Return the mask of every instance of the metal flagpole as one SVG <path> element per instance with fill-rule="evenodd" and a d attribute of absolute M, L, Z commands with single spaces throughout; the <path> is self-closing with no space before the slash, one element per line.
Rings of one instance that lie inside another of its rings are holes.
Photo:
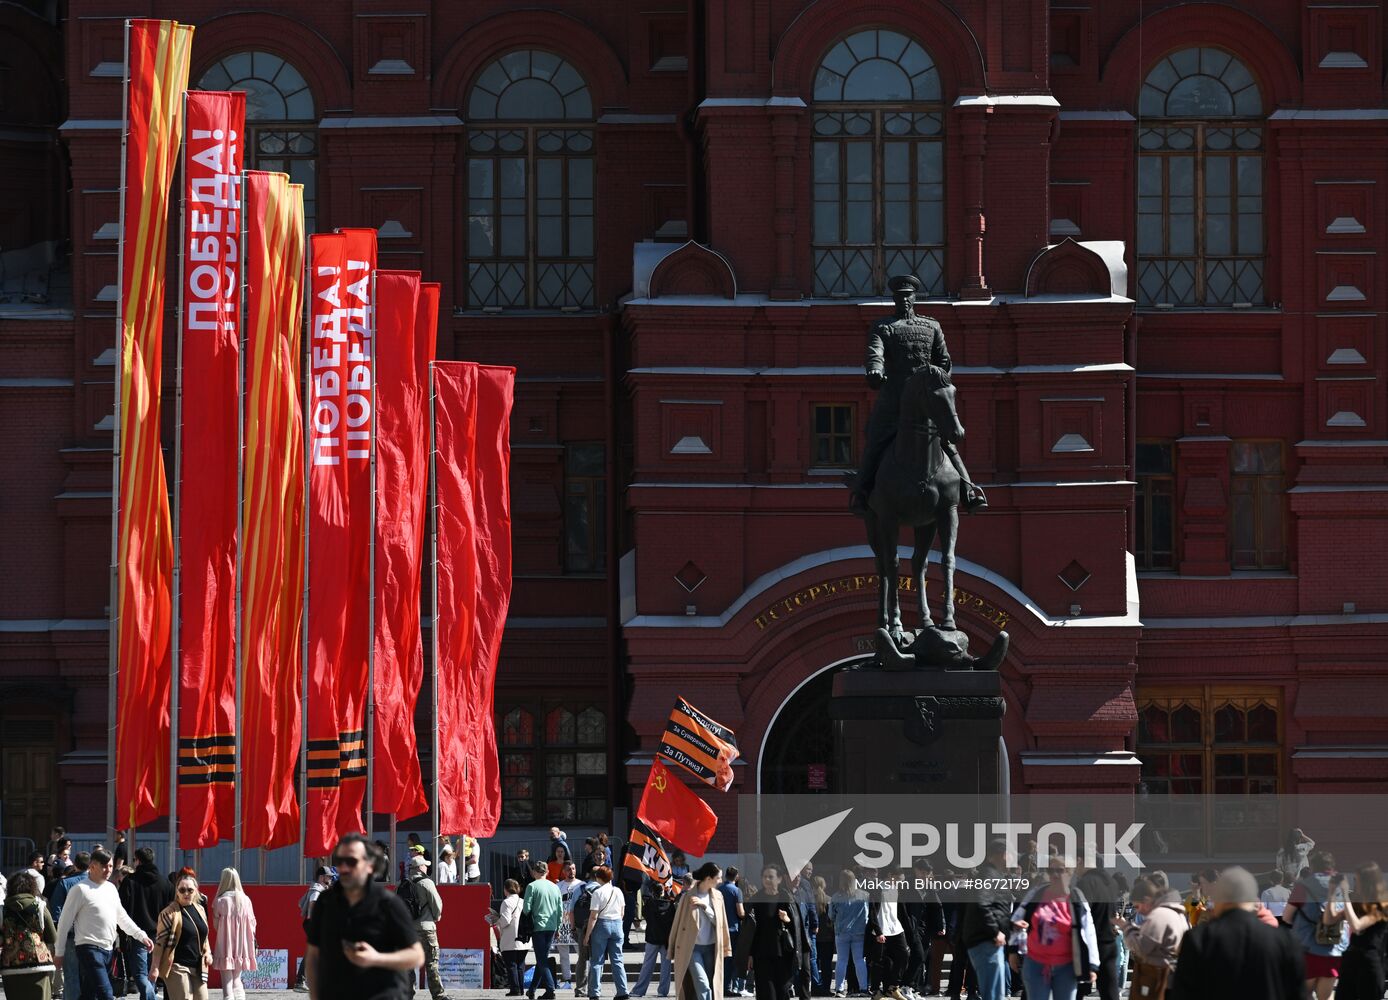
<path fill-rule="evenodd" d="M 169 808 L 168 827 L 169 843 L 167 872 L 176 871 L 177 843 L 177 800 L 179 765 L 180 658 L 181 554 L 180 538 L 182 471 L 183 338 L 186 285 L 186 177 L 180 184 L 180 215 L 178 319 L 178 336 L 176 360 L 175 435 L 174 463 L 172 603 L 171 616 L 171 686 Z M 181 147 L 180 163 L 186 163 L 187 129 L 187 90 L 182 94 L 182 120 L 184 124 Z"/>
<path fill-rule="evenodd" d="M 306 858 L 303 850 L 307 837 L 308 788 L 307 779 L 309 652 L 308 629 L 309 577 L 309 487 L 311 475 L 311 436 L 309 431 L 312 421 L 311 403 L 312 369 L 311 365 L 312 323 L 312 245 L 310 236 L 306 233 L 304 284 L 305 333 L 303 339 L 302 363 L 304 439 L 303 446 L 304 468 L 304 484 L 302 518 L 302 559 L 303 565 L 301 627 L 301 732 L 299 790 L 300 794 L 300 883 L 306 882 Z"/>
<path fill-rule="evenodd" d="M 365 828 L 369 840 L 374 838 L 374 692 L 376 599 L 375 574 L 377 529 L 376 520 L 376 481 L 377 413 L 376 361 L 378 349 L 377 336 L 377 262 L 372 263 L 368 316 L 370 344 L 371 410 L 369 427 L 370 439 L 369 456 L 370 500 L 369 515 L 370 531 L 368 580 L 371 589 L 368 610 L 368 662 L 364 734 L 366 755 Z"/>
<path fill-rule="evenodd" d="M 109 610 L 107 720 L 108 727 L 106 808 L 108 840 L 114 845 L 117 820 L 115 757 L 117 748 L 116 714 L 119 665 L 120 493 L 121 453 L 121 403 L 123 368 L 125 290 L 123 265 L 127 179 L 126 172 L 126 152 L 129 130 L 130 44 L 130 22 L 127 18 L 124 25 L 124 76 L 122 88 L 122 109 L 119 230 L 117 270 L 117 335 L 115 339 L 114 395 L 112 454 L 112 527 Z"/>
<path fill-rule="evenodd" d="M 439 632 L 438 628 L 439 606 L 438 575 L 438 509 L 436 463 L 437 442 L 436 437 L 436 391 L 435 362 L 429 362 L 429 507 L 431 518 L 431 538 L 430 542 L 432 607 L 431 624 L 431 753 L 434 793 L 431 813 L 433 842 L 436 851 L 441 828 L 439 733 Z M 465 865 L 465 859 L 460 852 L 459 858 Z"/>
<path fill-rule="evenodd" d="M 248 189 L 244 170 L 241 174 L 242 202 L 239 247 L 239 258 L 242 263 L 238 326 L 237 423 L 238 436 L 237 455 L 237 552 L 236 559 L 234 669 L 235 696 L 234 771 L 236 778 L 234 789 L 234 836 L 232 848 L 233 866 L 239 873 L 242 867 L 243 817 L 241 789 L 241 772 L 243 760 L 243 719 L 244 701 L 242 623 L 243 613 L 243 577 L 244 555 L 242 542 L 245 498 L 244 477 L 245 430 L 245 355 L 247 346 L 245 337 L 248 311 L 249 268 L 246 264 Z"/>

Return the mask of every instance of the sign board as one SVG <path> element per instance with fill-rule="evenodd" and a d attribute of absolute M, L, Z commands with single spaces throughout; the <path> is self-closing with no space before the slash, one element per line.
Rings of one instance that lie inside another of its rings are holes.
<path fill-rule="evenodd" d="M 293 970 L 289 966 L 289 953 L 287 949 L 256 949 L 257 970 L 243 972 L 241 981 L 247 990 L 283 990 L 289 987 Z"/>
<path fill-rule="evenodd" d="M 445 989 L 473 990 L 480 991 L 489 986 L 483 981 L 485 952 L 481 949 L 463 949 L 441 948 L 439 952 L 439 962 L 440 976 Z"/>
<path fill-rule="evenodd" d="M 827 766 L 824 764 L 808 764 L 808 788 L 811 790 L 825 790 L 828 788 L 827 777 Z"/>

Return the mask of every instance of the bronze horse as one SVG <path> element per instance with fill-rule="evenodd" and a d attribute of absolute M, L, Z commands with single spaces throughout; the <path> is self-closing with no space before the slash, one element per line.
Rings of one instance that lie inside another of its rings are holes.
<path fill-rule="evenodd" d="M 899 649 L 912 639 L 903 635 L 898 587 L 899 566 L 898 539 L 902 524 L 914 528 L 912 567 L 923 627 L 933 625 L 924 584 L 929 551 L 937 532 L 940 540 L 944 600 L 941 628 L 955 630 L 953 590 L 961 482 L 958 472 L 943 451 L 946 446 L 957 447 L 965 433 L 955 407 L 955 389 L 947 373 L 934 366 L 923 366 L 912 374 L 903 388 L 897 434 L 881 461 L 867 505 L 866 526 L 879 578 L 879 628 L 885 630 Z"/>

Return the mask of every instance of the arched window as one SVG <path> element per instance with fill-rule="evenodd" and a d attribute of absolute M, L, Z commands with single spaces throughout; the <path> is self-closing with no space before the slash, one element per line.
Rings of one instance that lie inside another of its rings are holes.
<path fill-rule="evenodd" d="M 1210 306 L 1263 303 L 1264 299 L 1263 110 L 1259 87 L 1248 69 L 1228 52 L 1213 48 L 1190 48 L 1167 55 L 1147 74 L 1139 100 L 1138 159 L 1137 292 L 1139 305 Z"/>
<path fill-rule="evenodd" d="M 944 294 L 943 112 L 939 76 L 931 57 L 917 42 L 895 31 L 872 29 L 854 33 L 835 44 L 820 63 L 813 85 L 813 267 L 815 296 L 865 296 L 885 293 L 887 277 L 905 272 L 917 275 L 927 296 Z"/>
<path fill-rule="evenodd" d="M 591 95 L 585 80 L 568 62 L 548 52 L 525 50 L 508 53 L 482 70 L 467 98 L 467 280 L 469 309 L 582 309 L 594 307 L 594 119 Z"/>
<path fill-rule="evenodd" d="M 278 56 L 266 52 L 252 51 L 225 56 L 205 72 L 197 83 L 198 88 L 206 90 L 237 90 L 246 92 L 246 111 L 249 139 L 244 146 L 247 169 L 273 170 L 288 173 L 292 182 L 303 183 L 306 232 L 314 232 L 316 217 L 316 186 L 317 120 L 313 97 L 304 78 L 295 67 Z"/>

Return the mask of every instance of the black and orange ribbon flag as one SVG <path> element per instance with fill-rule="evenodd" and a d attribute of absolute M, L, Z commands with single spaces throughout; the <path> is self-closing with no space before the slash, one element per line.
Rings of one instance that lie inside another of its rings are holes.
<path fill-rule="evenodd" d="M 733 731 L 704 714 L 683 698 L 679 697 L 668 721 L 657 752 L 661 758 L 686 770 L 707 784 L 726 792 L 731 787 L 733 776 L 731 764 L 739 755 Z"/>

